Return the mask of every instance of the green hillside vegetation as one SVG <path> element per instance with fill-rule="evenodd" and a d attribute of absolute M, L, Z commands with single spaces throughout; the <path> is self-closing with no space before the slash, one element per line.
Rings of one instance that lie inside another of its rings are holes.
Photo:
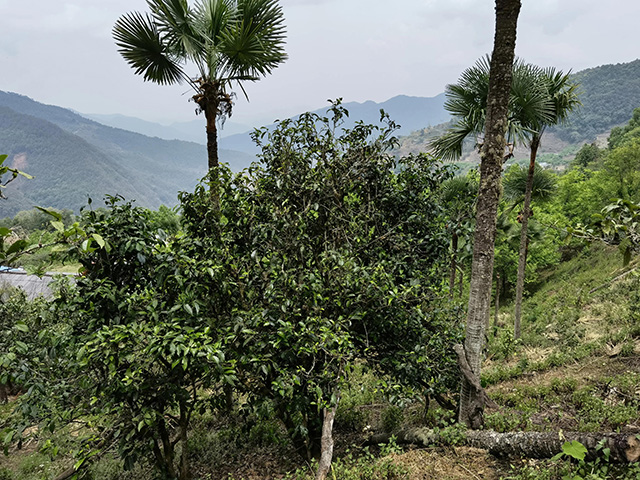
<path fill-rule="evenodd" d="M 595 143 L 602 137 L 606 138 L 613 128 L 626 123 L 634 110 L 640 103 L 640 59 L 627 63 L 601 66 L 585 70 L 571 75 L 571 81 L 579 84 L 579 100 L 583 104 L 569 115 L 566 123 L 550 128 L 544 133 L 538 158 L 539 163 L 547 164 L 556 171 L 562 171 L 570 164 L 583 143 Z M 415 153 L 428 150 L 430 141 L 439 136 L 449 127 L 449 123 L 417 130 L 408 135 L 401 137 L 398 152 L 402 154 Z M 462 158 L 458 163 L 463 173 L 479 163 L 479 157 L 475 151 L 475 145 L 470 141 L 465 144 Z M 513 162 L 523 164 L 528 161 L 528 152 L 526 148 L 515 148 Z"/>
<path fill-rule="evenodd" d="M 311 114 L 262 137 L 263 163 L 250 180 L 222 170 L 221 221 L 210 215 L 208 191 L 202 187 L 182 196 L 181 225 L 166 207 L 155 213 L 114 200 L 107 209 L 84 212 L 78 228 L 57 224 L 63 246 L 87 271 L 73 286 L 62 284 L 58 301 L 27 304 L 21 296 L 0 302 L 2 387 L 10 403 L 0 407 L 0 430 L 9 456 L 0 458 L 0 479 L 14 480 L 52 479 L 75 464 L 84 479 L 155 479 L 176 458 L 188 459 L 192 478 L 313 479 L 319 426 L 327 415 L 335 415 L 334 478 L 386 480 L 432 478 L 636 480 L 640 474 L 639 463 L 617 463 L 613 450 L 602 444 L 591 457 L 582 457 L 576 444 L 565 444 L 563 455 L 550 459 L 501 458 L 464 444 L 470 433 L 455 422 L 459 388 L 452 345 L 458 341 L 468 275 L 474 200 L 451 182 L 473 185 L 475 174 L 452 180 L 450 172 L 425 156 L 404 158 L 402 170 L 387 153 L 393 142 L 386 126 L 356 128 L 337 137 Z M 505 195 L 499 211 L 494 303 L 499 305 L 489 328 L 482 382 L 496 406 L 487 411 L 485 428 L 498 432 L 549 432 L 552 437 L 615 431 L 632 438 L 640 432 L 640 263 L 640 185 L 639 109 L 628 124 L 613 132 L 608 149 L 585 145 L 566 174 L 546 172 L 548 196 L 534 198 L 521 339 L 513 341 L 513 291 L 516 279 L 520 206 L 517 181 L 523 169 L 514 165 L 505 173 Z M 9 225 L 42 225 L 39 215 L 23 213 Z M 417 442 L 424 428 L 440 437 L 416 449 L 405 441 Z M 151 448 L 163 441 L 165 453 Z"/>
<path fill-rule="evenodd" d="M 31 208 L 35 203 L 61 209 L 70 207 L 76 211 L 86 204 L 88 196 L 101 196 L 101 192 L 119 193 L 129 198 L 147 198 L 151 205 L 162 202 L 149 187 L 138 190 L 133 182 L 134 174 L 124 169 L 109 156 L 83 139 L 64 130 L 52 123 L 27 115 L 17 113 L 7 107 L 0 107 L 0 141 L 16 168 L 29 172 L 33 179 L 18 179 L 7 187 L 7 201 L 0 205 L 0 215 L 7 216 Z"/>
<path fill-rule="evenodd" d="M 587 141 L 592 142 L 597 135 L 608 131 L 613 127 L 626 123 L 633 111 L 640 103 L 640 59 L 632 62 L 612 65 L 605 65 L 575 73 L 572 77 L 572 81 L 580 84 L 581 88 L 580 100 L 584 106 L 573 114 L 567 124 L 554 130 L 559 137 L 572 143 Z"/>

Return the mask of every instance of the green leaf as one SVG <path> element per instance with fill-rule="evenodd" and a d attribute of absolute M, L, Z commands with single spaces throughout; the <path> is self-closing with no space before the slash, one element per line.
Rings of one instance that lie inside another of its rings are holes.
<path fill-rule="evenodd" d="M 16 432 L 14 431 L 16 430 L 10 430 L 5 436 L 3 441 L 5 445 L 6 445 L 10 444 Z"/>
<path fill-rule="evenodd" d="M 23 250 L 28 246 L 28 242 L 25 240 L 19 240 L 15 242 L 7 249 L 6 254 L 9 255 L 17 253 Z"/>
<path fill-rule="evenodd" d="M 575 459 L 580 460 L 584 460 L 587 450 L 585 446 L 581 443 L 575 440 L 570 442 L 565 442 L 562 447 L 563 452 L 567 455 Z"/>
<path fill-rule="evenodd" d="M 56 230 L 60 232 L 64 231 L 64 225 L 62 222 L 58 221 L 51 221 L 50 223 Z"/>
<path fill-rule="evenodd" d="M 62 214 L 51 209 L 46 209 L 42 207 L 36 206 L 34 207 L 44 213 L 53 217 L 58 221 L 62 221 Z"/>
<path fill-rule="evenodd" d="M 23 354 L 28 352 L 29 350 L 29 348 L 26 343 L 19 341 L 21 340 L 16 340 L 16 348 L 18 351 L 19 352 Z"/>
<path fill-rule="evenodd" d="M 103 237 L 98 234 L 95 233 L 91 235 L 93 238 L 100 247 L 100 248 L 104 248 L 105 246 L 105 242 L 103 238 Z"/>
<path fill-rule="evenodd" d="M 23 322 L 19 322 L 15 324 L 14 328 L 19 331 L 22 332 L 27 333 L 29 330 L 28 326 Z"/>

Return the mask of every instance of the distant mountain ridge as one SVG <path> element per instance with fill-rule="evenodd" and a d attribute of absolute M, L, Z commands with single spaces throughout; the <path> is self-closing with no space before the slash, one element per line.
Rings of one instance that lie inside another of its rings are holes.
<path fill-rule="evenodd" d="M 413 131 L 429 126 L 437 125 L 449 120 L 450 116 L 444 109 L 444 93 L 433 97 L 422 97 L 399 95 L 383 102 L 366 101 L 362 103 L 350 102 L 342 104 L 350 113 L 344 127 L 352 127 L 358 119 L 366 123 L 377 124 L 380 119 L 380 109 L 384 110 L 400 127 L 396 135 L 407 135 Z M 106 125 L 164 139 L 177 139 L 204 144 L 206 140 L 203 119 L 197 119 L 190 122 L 181 122 L 166 126 L 132 117 L 117 115 L 104 115 L 82 114 L 86 117 Z M 222 148 L 244 152 L 251 155 L 259 153 L 249 134 L 253 128 L 227 120 L 219 133 L 219 143 Z M 312 112 L 324 116 L 329 105 Z M 267 128 L 272 128 L 275 124 L 269 124 Z"/>
<path fill-rule="evenodd" d="M 10 216 L 21 210 L 37 205 L 78 210 L 90 195 L 97 202 L 106 194 L 118 194 L 137 200 L 138 204 L 154 208 L 161 204 L 174 205 L 179 190 L 190 190 L 206 172 L 207 160 L 206 147 L 200 143 L 155 138 L 102 124 L 64 108 L 42 104 L 25 96 L 0 91 L 0 154 L 9 154 L 9 162 L 36 176 L 34 180 L 19 179 L 7 188 L 8 200 L 0 201 L 0 217 Z M 601 66 L 575 73 L 572 78 L 581 83 L 583 107 L 571 116 L 566 125 L 549 130 L 554 141 L 543 140 L 543 150 L 555 154 L 570 144 L 575 145 L 604 135 L 613 127 L 627 122 L 635 108 L 640 106 L 640 59 L 627 63 Z M 384 109 L 402 128 L 396 133 L 403 136 L 398 154 L 426 150 L 430 138 L 442 130 L 449 116 L 444 107 L 445 95 L 441 94 L 434 97 L 412 97 L 401 95 L 380 103 L 369 101 L 363 103 L 351 102 L 342 105 L 351 113 L 344 126 L 350 128 L 357 120 L 377 124 L 380 118 L 380 109 Z M 233 170 L 239 171 L 255 160 L 256 148 L 247 132 L 220 138 L 220 160 L 229 163 Z M 115 123 L 124 121 L 136 124 L 138 129 L 149 128 L 152 135 L 161 126 L 131 118 L 112 116 Z M 196 125 L 201 119 L 170 126 L 172 133 L 184 127 L 188 133 L 192 122 L 198 129 L 198 137 L 204 141 L 203 127 Z M 322 116 L 326 113 L 328 106 L 314 111 Z"/>
<path fill-rule="evenodd" d="M 163 125 L 158 123 L 146 121 L 138 118 L 116 114 L 107 115 L 103 114 L 79 114 L 85 117 L 105 125 L 130 131 L 151 137 L 156 137 L 167 140 L 180 140 L 202 144 L 206 144 L 205 121 L 202 116 L 191 121 L 185 122 L 176 122 L 169 125 Z M 219 133 L 221 137 L 247 132 L 251 130 L 250 126 L 233 122 L 227 120 Z"/>
<path fill-rule="evenodd" d="M 0 92 L 0 151 L 10 156 L 9 160 L 26 166 L 25 170 L 36 177 L 32 180 L 21 179 L 7 186 L 7 200 L 0 202 L 0 217 L 10 216 L 23 209 L 31 208 L 36 205 L 77 210 L 86 204 L 87 195 L 99 202 L 105 194 L 120 194 L 144 206 L 155 208 L 161 204 L 176 205 L 178 190 L 192 190 L 198 180 L 206 174 L 207 164 L 206 147 L 195 143 L 180 141 L 168 141 L 102 125 L 61 107 L 46 105 L 14 93 Z M 255 157 L 222 149 L 220 153 L 221 160 L 229 163 L 232 169 L 238 171 L 248 166 Z"/>
<path fill-rule="evenodd" d="M 343 103 L 342 105 L 349 113 L 349 117 L 345 120 L 344 127 L 349 128 L 353 127 L 356 121 L 362 121 L 366 124 L 380 124 L 380 111 L 384 110 L 394 122 L 399 125 L 396 135 L 407 135 L 413 131 L 429 126 L 437 125 L 450 120 L 450 115 L 444 108 L 445 97 L 443 93 L 433 97 L 420 97 L 401 95 L 392 98 L 384 102 L 379 103 L 368 101 L 362 103 L 354 102 Z M 219 144 L 225 148 L 252 154 L 259 153 L 248 132 L 243 134 L 231 135 L 220 139 Z M 325 115 L 329 105 L 311 112 L 321 115 Z M 274 128 L 273 123 L 266 128 Z"/>

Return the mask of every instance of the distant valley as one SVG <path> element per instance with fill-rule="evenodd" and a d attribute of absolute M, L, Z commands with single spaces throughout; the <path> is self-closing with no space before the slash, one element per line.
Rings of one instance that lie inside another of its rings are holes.
<path fill-rule="evenodd" d="M 206 173 L 207 164 L 206 147 L 197 143 L 173 140 L 169 141 L 107 126 L 81 116 L 67 109 L 42 104 L 27 97 L 12 93 L 0 92 L 0 151 L 9 155 L 11 161 L 20 163 L 20 167 L 35 177 L 30 180 L 20 178 L 6 188 L 7 200 L 0 201 L 0 217 L 11 216 L 20 210 L 29 209 L 35 205 L 78 210 L 87 203 L 89 196 L 99 205 L 105 194 L 119 195 L 136 200 L 139 205 L 156 208 L 161 204 L 176 205 L 179 190 L 191 190 Z M 221 149 L 220 158 L 238 172 L 255 160 L 253 155 Z"/>

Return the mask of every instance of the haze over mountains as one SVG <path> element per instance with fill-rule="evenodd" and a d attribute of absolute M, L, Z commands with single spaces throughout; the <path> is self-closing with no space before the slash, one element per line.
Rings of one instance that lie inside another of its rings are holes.
<path fill-rule="evenodd" d="M 137 118 L 118 114 L 107 115 L 103 114 L 84 114 L 80 113 L 80 115 L 105 125 L 130 131 L 151 137 L 156 137 L 167 140 L 182 140 L 202 144 L 206 144 L 205 126 L 205 120 L 203 116 L 196 116 L 194 113 L 194 120 L 187 122 L 178 122 L 167 125 L 151 122 Z M 245 133 L 252 130 L 252 126 L 233 122 L 228 119 L 219 133 L 221 137 L 237 134 Z"/>
<path fill-rule="evenodd" d="M 342 104 L 350 114 L 344 125 L 351 128 L 357 119 L 368 123 L 377 123 L 380 119 L 380 110 L 383 109 L 393 120 L 399 124 L 398 135 L 406 135 L 418 129 L 446 122 L 450 117 L 444 108 L 444 93 L 432 98 L 399 95 L 381 103 L 370 101 L 361 103 L 351 102 Z M 206 144 L 205 119 L 200 116 L 192 121 L 176 123 L 167 126 L 135 118 L 118 115 L 106 115 L 82 114 L 86 117 L 109 126 L 128 130 L 149 136 L 170 140 L 174 139 Z M 253 154 L 258 153 L 250 136 L 250 131 L 262 125 L 244 125 L 235 123 L 229 118 L 219 130 L 221 148 Z M 329 102 L 326 106 L 318 109 L 313 112 L 324 116 Z"/>
<path fill-rule="evenodd" d="M 0 154 L 9 154 L 7 163 L 34 175 L 34 180 L 20 178 L 8 186 L 6 193 L 9 199 L 0 201 L 0 217 L 12 216 L 20 210 L 31 209 L 34 205 L 79 210 L 91 196 L 96 204 L 107 194 L 119 194 L 143 206 L 156 208 L 161 204 L 176 205 L 178 191 L 191 189 L 206 172 L 207 160 L 203 118 L 195 117 L 193 121 L 166 126 L 118 115 L 93 115 L 93 120 L 67 109 L 43 104 L 19 94 L 0 92 Z M 613 127 L 627 122 L 635 108 L 640 106 L 640 59 L 626 64 L 607 65 L 579 72 L 573 76 L 581 85 L 583 107 L 571 117 L 567 125 L 554 129 L 556 136 L 572 144 L 593 140 Z M 410 135 L 416 142 L 416 148 L 424 150 L 430 131 L 439 130 L 426 128 L 446 121 L 449 117 L 443 106 L 445 98 L 443 94 L 431 98 L 398 96 L 384 102 L 344 103 L 350 114 L 345 126 L 350 128 L 358 119 L 368 123 L 379 123 L 381 107 L 400 125 L 399 135 Z M 236 171 L 240 171 L 255 160 L 256 149 L 247 132 L 230 134 L 248 127 L 228 122 L 221 133 L 220 158 Z M 324 115 L 329 104 L 315 111 Z"/>

